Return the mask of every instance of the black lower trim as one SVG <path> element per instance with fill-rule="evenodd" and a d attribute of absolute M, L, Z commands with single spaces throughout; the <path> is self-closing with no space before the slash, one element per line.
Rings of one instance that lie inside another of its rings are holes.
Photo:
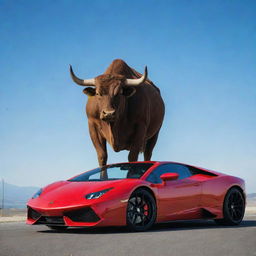
<path fill-rule="evenodd" d="M 209 211 L 203 208 L 201 209 L 202 217 L 202 218 L 207 219 L 211 219 L 216 217 L 217 215 L 212 213 L 212 212 Z"/>
<path fill-rule="evenodd" d="M 49 216 L 42 216 L 37 222 L 36 224 L 54 225 L 65 225 L 65 223 L 63 219 L 63 217 L 59 216 L 53 216 L 55 217 Z"/>

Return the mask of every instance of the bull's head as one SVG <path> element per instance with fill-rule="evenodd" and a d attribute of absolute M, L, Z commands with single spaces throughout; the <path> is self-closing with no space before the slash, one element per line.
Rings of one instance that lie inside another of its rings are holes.
<path fill-rule="evenodd" d="M 95 102 L 98 106 L 100 113 L 100 119 L 108 122 L 112 122 L 116 120 L 123 112 L 125 108 L 127 98 L 132 96 L 136 91 L 136 87 L 142 84 L 146 81 L 147 77 L 147 67 L 145 67 L 145 71 L 141 78 L 137 79 L 127 79 L 122 75 L 104 74 L 92 79 L 87 79 L 83 80 L 79 78 L 75 75 L 73 71 L 72 66 L 70 66 L 70 73 L 72 78 L 74 82 L 81 86 L 87 86 L 83 91 L 86 95 L 90 97 L 94 97 Z"/>

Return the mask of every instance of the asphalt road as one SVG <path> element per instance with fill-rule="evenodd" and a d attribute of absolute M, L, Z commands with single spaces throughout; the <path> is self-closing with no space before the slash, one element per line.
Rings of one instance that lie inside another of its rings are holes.
<path fill-rule="evenodd" d="M 155 255 L 160 256 L 164 255 L 177 256 L 230 256 L 256 256 L 256 216 L 247 216 L 240 226 L 236 227 L 231 227 L 217 226 L 213 221 L 204 221 L 176 222 L 165 224 L 157 224 L 151 231 L 140 233 L 130 233 L 124 228 L 79 229 L 72 229 L 62 232 L 53 231 L 44 226 L 28 226 L 23 223 L 4 223 L 0 224 L 0 255 L 3 256 L 39 256 L 43 255 L 50 256 L 88 256 L 92 255 L 96 256 L 121 255 L 130 256 L 144 255 L 151 256 Z"/>

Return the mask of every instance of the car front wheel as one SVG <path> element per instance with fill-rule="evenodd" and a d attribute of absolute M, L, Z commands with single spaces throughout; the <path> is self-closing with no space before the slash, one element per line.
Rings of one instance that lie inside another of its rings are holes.
<path fill-rule="evenodd" d="M 128 228 L 132 231 L 145 231 L 149 229 L 155 223 L 157 211 L 156 208 L 156 203 L 154 198 L 151 193 L 144 189 L 139 189 L 135 191 L 134 191 L 129 199 L 127 207 L 127 224 Z"/>

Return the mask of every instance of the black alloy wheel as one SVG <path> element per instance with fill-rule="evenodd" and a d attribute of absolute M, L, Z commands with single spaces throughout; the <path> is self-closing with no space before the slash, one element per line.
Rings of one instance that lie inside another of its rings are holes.
<path fill-rule="evenodd" d="M 135 191 L 134 191 L 130 198 L 128 202 L 127 209 L 127 224 L 128 228 L 132 231 L 145 231 L 151 227 L 155 223 L 156 217 L 156 203 L 154 198 L 151 193 L 144 189 L 139 189 Z"/>
<path fill-rule="evenodd" d="M 244 216 L 245 208 L 245 200 L 243 195 L 239 189 L 235 188 L 231 188 L 227 193 L 224 201 L 223 208 L 223 219 L 216 219 L 215 222 L 219 224 L 226 225 L 239 225 L 241 222 Z"/>
<path fill-rule="evenodd" d="M 53 230 L 59 231 L 63 231 L 67 229 L 69 227 L 65 226 L 58 226 L 48 225 L 46 226 Z"/>

